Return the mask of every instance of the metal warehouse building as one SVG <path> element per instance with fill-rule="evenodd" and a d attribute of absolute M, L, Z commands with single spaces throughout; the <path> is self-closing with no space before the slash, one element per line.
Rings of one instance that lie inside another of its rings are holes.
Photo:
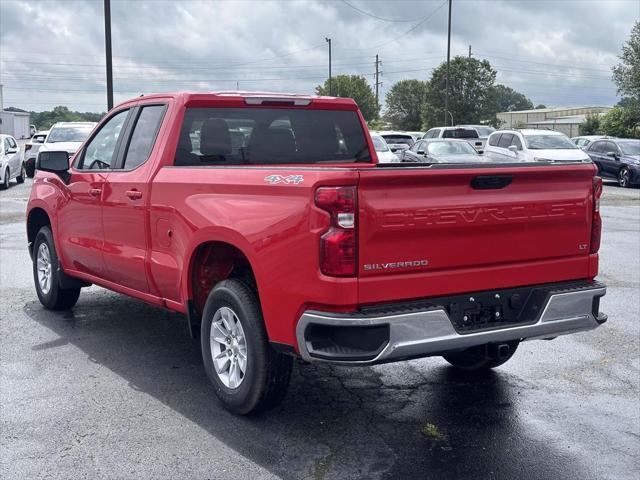
<path fill-rule="evenodd" d="M 501 128 L 527 128 L 546 129 L 559 131 L 570 137 L 579 135 L 579 126 L 586 121 L 586 115 L 601 114 L 606 114 L 612 107 L 594 107 L 583 106 L 579 107 L 564 107 L 505 112 L 501 112 L 497 114 L 497 118 L 502 122 Z"/>
<path fill-rule="evenodd" d="M 30 114 L 27 112 L 21 112 L 5 111 L 3 104 L 3 87 L 0 83 L 0 134 L 7 134 L 12 136 L 17 139 L 30 138 Z"/>

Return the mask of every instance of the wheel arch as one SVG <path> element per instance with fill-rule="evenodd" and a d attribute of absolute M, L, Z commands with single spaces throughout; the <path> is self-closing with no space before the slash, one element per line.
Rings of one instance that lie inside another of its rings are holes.
<path fill-rule="evenodd" d="M 52 223 L 50 216 L 44 208 L 38 206 L 30 209 L 27 215 L 27 231 L 28 249 L 31 257 L 33 258 L 33 245 L 38 231 L 44 226 L 49 226 L 52 230 L 52 235 L 53 233 Z"/>

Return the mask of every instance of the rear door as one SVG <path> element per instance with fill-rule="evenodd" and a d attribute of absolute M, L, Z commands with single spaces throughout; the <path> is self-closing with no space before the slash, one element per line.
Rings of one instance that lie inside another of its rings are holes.
<path fill-rule="evenodd" d="M 359 249 L 360 301 L 364 303 L 386 301 L 402 298 L 415 298 L 587 277 L 592 205 L 591 197 L 593 170 L 592 165 L 572 166 L 545 166 L 470 168 L 410 167 L 361 171 L 359 187 Z M 486 177 L 497 179 L 494 185 Z"/>
<path fill-rule="evenodd" d="M 151 160 L 152 152 L 166 108 L 166 104 L 149 104 L 134 108 L 126 129 L 113 170 L 106 176 L 103 206 L 105 276 L 107 280 L 143 293 L 151 292 L 147 277 L 146 259 L 149 246 L 149 220 L 148 212 L 150 196 L 150 177 L 155 163 Z"/>

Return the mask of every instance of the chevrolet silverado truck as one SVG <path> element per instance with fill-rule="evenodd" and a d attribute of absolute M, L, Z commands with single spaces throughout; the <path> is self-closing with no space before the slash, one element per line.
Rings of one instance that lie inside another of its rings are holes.
<path fill-rule="evenodd" d="M 141 96 L 111 109 L 71 159 L 66 151 L 42 151 L 27 210 L 26 226 L 37 295 L 46 309 L 69 309 L 76 304 L 82 287 L 94 284 L 185 315 L 188 331 L 200 340 L 204 367 L 223 406 L 236 413 L 246 414 L 273 406 L 283 398 L 289 383 L 294 355 L 306 361 L 362 366 L 439 355 L 455 367 L 472 371 L 496 367 L 511 358 L 521 340 L 546 339 L 596 328 L 607 319 L 598 309 L 606 287 L 597 281 L 601 223 L 598 204 L 603 185 L 592 162 L 379 164 L 365 121 L 352 99 L 262 93 L 220 92 Z"/>

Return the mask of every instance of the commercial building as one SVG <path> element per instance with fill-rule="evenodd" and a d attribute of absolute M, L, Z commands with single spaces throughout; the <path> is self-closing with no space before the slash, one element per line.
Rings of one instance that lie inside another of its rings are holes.
<path fill-rule="evenodd" d="M 568 107 L 548 108 L 507 112 L 501 112 L 497 114 L 498 119 L 502 122 L 501 128 L 527 128 L 546 129 L 559 131 L 570 137 L 579 135 L 579 128 L 581 124 L 585 122 L 588 115 L 602 115 L 607 113 L 612 107 L 596 107 L 583 106 L 579 107 Z"/>
<path fill-rule="evenodd" d="M 7 134 L 12 136 L 17 139 L 30 138 L 30 114 L 27 112 L 23 112 L 5 111 L 3 106 L 2 89 L 2 85 L 0 85 L 0 134 Z"/>

